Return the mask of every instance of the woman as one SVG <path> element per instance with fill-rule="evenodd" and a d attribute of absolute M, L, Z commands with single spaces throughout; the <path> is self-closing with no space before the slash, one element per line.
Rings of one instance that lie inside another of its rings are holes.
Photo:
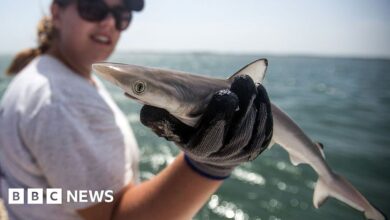
<path fill-rule="evenodd" d="M 115 47 L 121 32 L 128 27 L 131 20 L 132 11 L 140 11 L 143 7 L 143 0 L 54 0 L 51 6 L 51 18 L 42 20 L 39 30 L 39 47 L 19 54 L 9 69 L 9 73 L 18 73 L 7 89 L 0 106 L 0 163 L 3 173 L 1 179 L 1 190 L 6 202 L 8 188 L 60 188 L 63 192 L 86 189 L 94 191 L 113 190 L 114 198 L 112 202 L 67 202 L 57 205 L 13 205 L 5 203 L 10 219 L 84 219 L 88 220 L 125 219 L 191 219 L 237 165 L 255 158 L 267 146 L 272 134 L 272 118 L 268 97 L 262 85 L 256 87 L 250 77 L 240 77 L 235 80 L 230 90 L 220 91 L 214 95 L 197 128 L 187 127 L 164 110 L 145 105 L 141 112 L 141 121 L 159 135 L 175 142 L 182 151 L 172 163 L 150 180 L 138 184 L 138 154 L 137 143 L 124 115 L 115 104 L 99 80 L 91 76 L 91 64 L 107 58 Z"/>

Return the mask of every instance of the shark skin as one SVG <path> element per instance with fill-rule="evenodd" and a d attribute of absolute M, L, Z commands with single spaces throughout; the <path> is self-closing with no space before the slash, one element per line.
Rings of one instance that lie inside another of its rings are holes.
<path fill-rule="evenodd" d="M 165 109 L 184 123 L 190 126 L 196 126 L 213 94 L 219 90 L 229 88 L 235 76 L 242 75 L 249 75 L 255 83 L 262 83 L 267 69 L 268 63 L 267 59 L 259 59 L 245 66 L 227 79 L 219 79 L 196 75 L 179 71 L 124 64 L 103 62 L 93 64 L 91 68 L 101 77 L 107 80 L 122 89 L 126 95 L 140 103 Z M 318 175 L 318 180 L 314 191 L 313 202 L 315 209 L 319 207 L 325 202 L 328 197 L 333 197 L 364 213 L 366 219 L 375 220 L 383 220 L 387 219 L 382 213 L 371 205 L 366 198 L 343 177 L 333 172 L 325 161 L 322 149 L 322 144 L 313 142 L 293 120 L 289 116 L 273 103 L 271 103 L 274 123 L 272 140 L 268 147 L 269 149 L 274 143 L 278 144 L 288 152 L 292 164 L 296 166 L 300 164 L 307 164 L 313 168 Z"/>

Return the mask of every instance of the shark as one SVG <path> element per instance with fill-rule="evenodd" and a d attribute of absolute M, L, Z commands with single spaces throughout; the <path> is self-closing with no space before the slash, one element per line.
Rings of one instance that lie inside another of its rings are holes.
<path fill-rule="evenodd" d="M 251 62 L 226 79 L 214 78 L 203 76 L 175 70 L 108 62 L 93 63 L 92 68 L 97 75 L 122 89 L 127 96 L 144 105 L 149 105 L 165 109 L 171 114 L 187 125 L 195 127 L 199 121 L 214 93 L 223 89 L 228 89 L 236 76 L 247 75 L 251 77 L 255 83 L 259 84 L 263 83 L 268 65 L 268 60 L 263 58 Z M 345 178 L 334 172 L 326 162 L 322 144 L 311 140 L 289 115 L 271 101 L 271 107 L 274 123 L 272 140 L 267 148 L 271 148 L 276 143 L 286 150 L 293 165 L 306 164 L 312 167 L 318 175 L 318 179 L 315 185 L 313 199 L 314 208 L 319 208 L 328 198 L 332 197 L 364 213 L 366 219 L 375 220 L 383 220 L 388 219 L 380 210 L 376 208 Z"/>

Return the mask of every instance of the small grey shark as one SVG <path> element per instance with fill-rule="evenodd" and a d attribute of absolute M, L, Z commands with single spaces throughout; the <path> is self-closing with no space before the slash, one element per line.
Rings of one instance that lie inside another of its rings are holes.
<path fill-rule="evenodd" d="M 255 83 L 262 83 L 267 69 L 268 63 L 266 59 L 259 59 L 247 65 L 227 79 L 219 79 L 196 75 L 179 71 L 123 64 L 103 62 L 92 64 L 93 69 L 98 75 L 124 90 L 127 96 L 143 104 L 149 105 L 165 109 L 184 123 L 190 126 L 196 126 L 202 114 L 214 93 L 222 89 L 230 88 L 233 78 L 240 75 L 249 75 Z M 384 215 L 370 204 L 366 198 L 343 177 L 333 172 L 324 160 L 324 155 L 321 144 L 313 142 L 291 118 L 272 102 L 271 105 L 274 123 L 272 140 L 268 147 L 276 143 L 278 144 L 288 152 L 291 161 L 293 165 L 304 164 L 308 164 L 315 170 L 319 177 L 315 187 L 313 199 L 313 204 L 317 208 L 329 197 L 333 197 L 364 213 L 365 217 L 372 220 L 382 220 L 386 219 Z"/>

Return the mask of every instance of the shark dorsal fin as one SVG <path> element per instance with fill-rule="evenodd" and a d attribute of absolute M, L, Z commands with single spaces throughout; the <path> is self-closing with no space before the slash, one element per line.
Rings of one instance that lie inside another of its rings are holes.
<path fill-rule="evenodd" d="M 321 154 L 324 159 L 325 159 L 325 155 L 323 149 L 324 147 L 322 143 L 318 142 L 314 142 L 314 143 L 317 147 Z"/>
<path fill-rule="evenodd" d="M 259 59 L 247 65 L 234 74 L 230 77 L 227 79 L 230 81 L 232 81 L 234 77 L 241 75 L 249 75 L 255 83 L 262 83 L 267 69 L 268 63 L 267 59 Z"/>

